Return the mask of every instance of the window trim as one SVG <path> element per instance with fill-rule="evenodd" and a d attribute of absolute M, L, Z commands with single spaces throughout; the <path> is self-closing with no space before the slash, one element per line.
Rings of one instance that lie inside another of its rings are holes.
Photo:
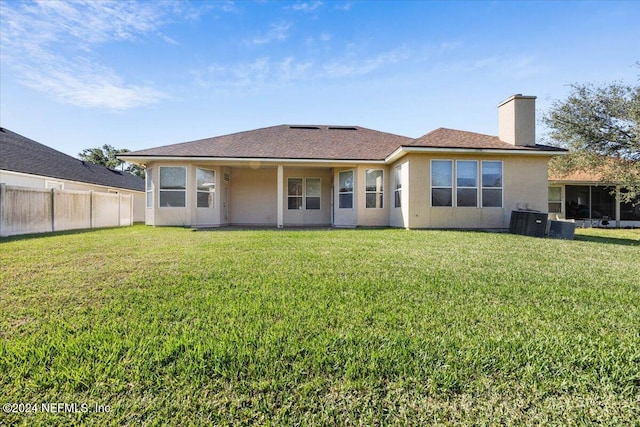
<path fill-rule="evenodd" d="M 456 162 L 452 159 L 441 159 L 431 159 L 430 164 L 430 206 L 432 208 L 452 208 L 456 207 L 456 192 L 454 191 L 456 187 L 456 172 L 455 170 L 456 166 Z M 433 166 L 434 162 L 450 162 L 451 166 L 451 186 L 433 186 Z M 443 206 L 433 205 L 433 189 L 451 189 L 451 205 Z"/>
<path fill-rule="evenodd" d="M 554 214 L 562 214 L 563 212 L 563 201 L 562 203 L 563 195 L 563 187 L 560 185 L 548 185 L 548 201 L 547 199 L 548 205 L 548 212 Z M 553 200 L 551 199 L 549 189 L 551 189 L 552 188 L 556 188 L 560 190 L 560 196 L 558 200 Z M 557 204 L 559 205 L 560 209 L 559 211 L 553 211 L 549 208 L 552 203 Z"/>
<path fill-rule="evenodd" d="M 159 195 L 158 199 L 159 203 L 159 208 L 176 209 L 184 209 L 188 207 L 188 183 L 187 166 L 158 166 L 159 173 L 158 180 L 159 181 L 158 190 Z M 184 170 L 185 178 L 185 184 L 184 189 L 162 189 L 162 174 L 161 170 L 164 168 L 180 168 Z M 184 192 L 185 201 L 184 206 L 161 206 L 160 201 L 162 192 Z"/>
<path fill-rule="evenodd" d="M 401 164 L 394 167 L 394 180 L 395 184 L 394 193 L 394 208 L 402 208 L 402 164 Z"/>
<path fill-rule="evenodd" d="M 365 209 L 384 209 L 384 169 L 365 169 L 364 189 L 365 197 L 364 201 Z M 368 172 L 379 171 L 381 172 L 380 179 L 381 177 L 380 187 L 377 187 L 376 190 L 371 191 L 367 189 L 367 180 Z M 375 198 L 376 202 L 376 206 L 371 207 L 367 206 L 367 194 L 373 194 L 377 196 Z M 380 197 L 380 206 L 377 206 L 378 197 Z"/>
<path fill-rule="evenodd" d="M 349 169 L 351 170 L 346 170 L 338 172 L 338 209 L 354 209 L 354 204 L 355 182 L 355 173 L 353 169 Z M 352 181 L 351 187 L 351 191 L 341 191 L 340 184 L 340 180 L 341 182 L 340 176 L 346 173 L 350 173 Z M 341 195 L 351 195 L 351 207 L 341 207 Z"/>
<path fill-rule="evenodd" d="M 145 181 L 146 209 L 150 209 L 154 208 L 154 189 L 155 187 L 153 181 L 153 168 L 149 168 L 145 170 Z"/>
<path fill-rule="evenodd" d="M 216 194 L 217 190 L 216 185 L 216 169 L 207 169 L 203 167 L 196 167 L 195 173 L 195 177 L 196 181 L 195 180 L 196 205 L 196 209 L 214 209 L 216 205 Z M 200 170 L 214 173 L 213 174 L 213 185 L 208 187 L 213 188 L 213 191 L 209 190 L 210 191 L 200 190 L 198 183 L 198 171 Z M 199 200 L 198 196 L 200 193 L 207 194 L 213 194 L 213 199 L 212 206 L 198 206 L 198 202 Z"/>
<path fill-rule="evenodd" d="M 480 181 L 479 173 L 480 171 L 479 164 L 478 160 L 460 159 L 455 159 L 455 169 L 453 170 L 455 185 L 455 198 L 452 198 L 452 204 L 457 208 L 478 208 L 480 200 L 479 187 L 478 185 Z M 460 162 L 475 163 L 476 167 L 476 187 L 460 186 L 458 184 L 458 165 Z M 475 205 L 471 206 L 458 206 L 458 189 L 471 189 L 476 190 L 476 200 Z"/>
<path fill-rule="evenodd" d="M 304 210 L 305 206 L 304 205 L 304 186 L 305 182 L 303 177 L 287 177 L 287 210 L 294 211 Z M 300 189 L 301 187 L 300 195 L 291 195 L 289 192 L 289 184 L 291 180 L 300 180 Z M 292 198 L 300 199 L 299 208 L 293 208 L 289 207 L 289 200 Z"/>
<path fill-rule="evenodd" d="M 504 209 L 504 162 L 501 160 L 494 160 L 486 159 L 481 161 L 480 177 L 481 181 L 481 191 L 483 192 L 484 189 L 499 190 L 501 191 L 501 202 L 500 206 L 484 206 L 484 196 L 482 193 L 480 199 L 480 207 L 488 209 Z M 485 187 L 482 177 L 483 176 L 484 164 L 485 162 L 498 163 L 500 164 L 500 169 L 501 173 L 500 178 L 500 187 Z"/>
<path fill-rule="evenodd" d="M 318 211 L 322 209 L 322 179 L 319 177 L 305 177 L 304 180 L 303 192 L 304 204 L 304 210 Z M 307 186 L 307 180 L 317 180 L 319 183 L 319 187 L 320 191 L 318 196 L 310 196 L 308 195 Z M 319 200 L 318 207 L 317 209 L 313 208 L 312 209 L 308 208 L 307 204 L 307 200 L 309 197 L 313 197 L 313 198 L 317 197 Z"/>

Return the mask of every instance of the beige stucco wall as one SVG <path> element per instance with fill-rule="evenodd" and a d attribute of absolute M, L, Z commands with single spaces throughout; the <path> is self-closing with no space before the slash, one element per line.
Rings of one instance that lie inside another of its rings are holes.
<path fill-rule="evenodd" d="M 234 167 L 231 171 L 231 185 L 229 190 L 230 204 L 230 223 L 242 225 L 264 225 L 275 226 L 277 219 L 277 168 L 260 168 L 254 169 L 250 168 Z"/>
<path fill-rule="evenodd" d="M 283 226 L 314 225 L 331 225 L 333 203 L 333 225 L 340 227 L 373 226 L 387 226 L 407 228 L 481 228 L 502 229 L 508 227 L 512 210 L 525 208 L 547 212 L 547 156 L 526 156 L 475 154 L 457 154 L 412 153 L 405 156 L 392 165 L 366 164 L 347 166 L 326 166 L 318 167 L 284 166 L 283 195 Z M 214 226 L 228 224 L 277 226 L 277 170 L 276 165 L 230 166 L 166 162 L 149 165 L 154 168 L 154 206 L 158 203 L 159 166 L 185 166 L 187 170 L 186 208 L 163 208 L 147 209 L 147 225 L 207 225 Z M 503 208 L 431 207 L 430 180 L 431 159 L 468 160 L 497 160 L 503 163 Z M 288 210 L 287 183 L 288 178 L 321 178 L 321 210 Z M 195 185 L 196 167 L 216 170 L 216 209 L 196 209 Z M 380 209 L 366 208 L 365 186 L 367 169 L 379 169 L 383 170 L 384 206 Z M 339 174 L 343 171 L 354 171 L 354 203 L 351 209 L 339 209 Z M 395 167 L 401 167 L 402 183 L 401 208 L 394 208 Z M 225 186 L 228 194 L 228 219 L 224 218 L 224 202 Z M 224 173 L 230 174 L 230 183 L 223 182 Z"/>
<path fill-rule="evenodd" d="M 546 212 L 548 191 L 547 182 L 547 157 L 535 156 L 499 156 L 477 155 L 437 155 L 411 154 L 407 156 L 410 166 L 409 185 L 410 203 L 408 215 L 409 228 L 508 228 L 512 209 L 531 209 Z M 503 162 L 503 197 L 504 203 L 502 208 L 469 208 L 431 207 L 430 188 L 430 164 L 432 159 L 465 160 L 497 160 Z"/>

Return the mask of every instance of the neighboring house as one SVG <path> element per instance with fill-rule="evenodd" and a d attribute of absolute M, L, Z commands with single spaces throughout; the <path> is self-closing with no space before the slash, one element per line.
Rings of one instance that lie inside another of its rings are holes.
<path fill-rule="evenodd" d="M 354 126 L 282 125 L 122 154 L 119 158 L 146 167 L 146 223 L 151 225 L 210 226 L 238 225 L 283 226 L 334 226 L 338 227 L 383 226 L 410 228 L 468 228 L 503 229 L 508 227 L 512 209 L 547 210 L 547 167 L 550 156 L 563 154 L 565 150 L 535 144 L 535 97 L 515 95 L 499 105 L 499 137 L 441 128 L 415 139 Z"/>
<path fill-rule="evenodd" d="M 0 183 L 16 186 L 39 188 L 52 188 L 68 190 L 78 190 L 111 193 L 131 194 L 133 198 L 133 219 L 137 222 L 145 221 L 144 179 L 125 172 L 113 170 L 102 166 L 79 160 L 6 129 L 0 127 Z"/>
<path fill-rule="evenodd" d="M 640 197 L 631 202 L 621 202 L 620 197 L 620 185 L 603 182 L 601 174 L 596 171 L 578 171 L 567 174 L 549 173 L 548 211 L 551 217 L 556 217 L 576 220 L 579 225 L 587 226 L 632 227 L 640 227 Z"/>

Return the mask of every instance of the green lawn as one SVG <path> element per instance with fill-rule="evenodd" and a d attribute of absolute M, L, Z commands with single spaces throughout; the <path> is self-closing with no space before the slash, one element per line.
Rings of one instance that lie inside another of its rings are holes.
<path fill-rule="evenodd" d="M 5 239 L 0 242 L 0 403 L 76 403 L 78 412 L 11 414 L 0 412 L 0 425 L 208 425 L 413 425 L 464 424 L 487 425 L 640 425 L 640 230 L 579 230 L 575 242 L 476 232 L 385 230 L 272 230 L 195 232 L 187 229 L 136 227 Z M 109 412 L 95 413 L 95 404 L 108 407 Z"/>

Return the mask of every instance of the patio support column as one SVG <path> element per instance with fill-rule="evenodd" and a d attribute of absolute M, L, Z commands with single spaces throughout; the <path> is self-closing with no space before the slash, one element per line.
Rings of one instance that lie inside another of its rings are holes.
<path fill-rule="evenodd" d="M 621 200 L 620 193 L 620 185 L 616 186 L 615 203 L 615 214 L 616 228 L 620 228 L 621 226 L 620 222 L 621 220 L 621 213 L 620 204 Z"/>
<path fill-rule="evenodd" d="M 284 206 L 284 178 L 283 165 L 278 165 L 277 168 L 277 228 L 283 228 Z"/>

